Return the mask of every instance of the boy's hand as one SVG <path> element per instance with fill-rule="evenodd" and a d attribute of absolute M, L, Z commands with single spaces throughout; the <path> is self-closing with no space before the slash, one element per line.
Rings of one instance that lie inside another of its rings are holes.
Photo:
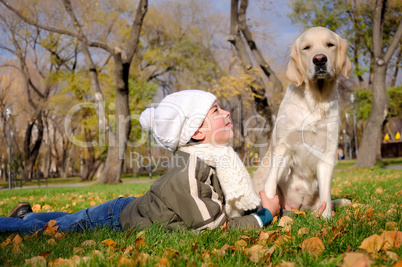
<path fill-rule="evenodd" d="M 325 211 L 326 205 L 327 205 L 325 201 L 324 201 L 318 210 L 316 210 L 315 215 L 317 218 L 321 217 L 324 211 Z M 335 216 L 335 212 L 333 211 L 331 211 L 332 216 Z"/>
<path fill-rule="evenodd" d="M 268 198 L 265 192 L 264 191 L 260 191 L 259 194 L 261 198 L 261 203 L 262 207 L 268 209 L 271 213 L 273 217 L 278 216 L 280 212 L 281 207 L 279 203 L 279 198 L 276 194 L 273 198 Z"/>

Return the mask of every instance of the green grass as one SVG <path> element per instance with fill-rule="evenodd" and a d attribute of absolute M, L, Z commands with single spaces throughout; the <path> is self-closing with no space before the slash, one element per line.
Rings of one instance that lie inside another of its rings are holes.
<path fill-rule="evenodd" d="M 20 251 L 13 245 L 0 245 L 0 266 L 21 266 L 27 260 L 47 251 L 47 263 L 59 258 L 70 259 L 76 254 L 80 257 L 82 266 L 117 266 L 121 256 L 130 259 L 137 264 L 143 262 L 139 256 L 149 255 L 146 266 L 163 265 L 165 259 L 173 266 L 244 266 L 263 266 L 284 262 L 291 262 L 298 266 L 341 266 L 345 251 L 360 252 L 359 246 L 365 238 L 375 234 L 380 235 L 388 222 L 395 222 L 400 231 L 402 224 L 402 170 L 383 169 L 378 167 L 370 169 L 350 169 L 348 161 L 338 165 L 333 178 L 332 198 L 349 198 L 354 202 L 356 207 L 343 208 L 336 211 L 335 217 L 329 220 L 314 218 L 311 213 L 295 218 L 289 234 L 292 238 L 275 249 L 270 260 L 264 259 L 257 263 L 252 262 L 248 256 L 247 249 L 258 243 L 259 230 L 232 230 L 224 231 L 220 229 L 210 230 L 200 233 L 177 231 L 169 231 L 157 225 L 145 230 L 144 239 L 146 246 L 139 246 L 137 236 L 140 230 L 135 228 L 132 232 L 113 231 L 109 229 L 98 229 L 81 233 L 67 233 L 61 239 L 41 234 L 31 237 L 24 237 Z M 42 210 L 67 211 L 73 212 L 89 206 L 91 204 L 99 204 L 119 196 L 133 196 L 145 193 L 152 183 L 138 184 L 128 184 L 86 186 L 79 187 L 42 188 L 0 191 L 0 215 L 5 216 L 17 202 L 24 201 L 41 205 Z M 304 240 L 315 236 L 319 237 L 325 245 L 325 251 L 318 257 L 312 256 L 299 247 Z M 366 253 L 374 266 L 393 266 L 396 262 L 390 258 L 384 250 L 377 253 Z M 336 238 L 331 230 L 325 234 L 325 229 L 335 229 L 340 218 L 347 218 L 343 224 L 344 228 Z M 104 245 L 100 242 L 110 238 L 118 244 L 114 249 Z M 236 248 L 235 243 L 243 238 L 247 243 L 246 248 Z M 0 234 L 0 244 L 15 236 L 8 234 Z M 90 247 L 82 246 L 85 240 L 94 240 L 97 245 Z M 262 230 L 264 231 L 281 230 L 276 223 Z M 402 259 L 402 248 L 392 248 L 391 252 L 395 253 Z M 303 235 L 297 235 L 300 228 L 308 228 L 307 233 Z M 366 211 L 370 208 L 374 209 L 373 216 L 367 218 Z M 226 243 L 229 247 L 224 254 L 218 252 Z M 270 248 L 275 243 L 269 243 L 266 248 Z M 48 240 L 56 239 L 54 245 Z M 287 233 L 279 232 L 280 237 Z M 83 251 L 76 250 L 81 247 Z"/>

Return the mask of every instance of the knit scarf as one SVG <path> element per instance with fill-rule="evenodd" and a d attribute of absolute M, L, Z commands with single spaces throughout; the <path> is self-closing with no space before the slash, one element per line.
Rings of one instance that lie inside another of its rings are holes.
<path fill-rule="evenodd" d="M 260 206 L 261 202 L 260 198 L 253 189 L 252 181 L 248 172 L 240 158 L 231 146 L 217 146 L 210 144 L 199 143 L 195 144 L 191 144 L 178 149 L 189 154 L 193 154 L 202 160 L 208 165 L 216 168 L 216 173 L 226 201 L 225 208 L 225 212 L 229 218 L 238 217 L 243 215 L 244 211 L 256 209 Z"/>

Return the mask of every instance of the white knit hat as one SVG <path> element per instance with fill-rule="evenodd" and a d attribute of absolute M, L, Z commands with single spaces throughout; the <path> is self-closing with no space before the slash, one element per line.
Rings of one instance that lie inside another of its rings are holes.
<path fill-rule="evenodd" d="M 216 99 L 214 95 L 208 92 L 199 90 L 184 90 L 169 95 L 164 98 L 156 108 L 148 108 L 142 112 L 139 120 L 143 129 L 147 130 L 151 130 L 156 141 L 166 149 L 174 151 L 188 143 L 193 135 L 198 130 Z"/>

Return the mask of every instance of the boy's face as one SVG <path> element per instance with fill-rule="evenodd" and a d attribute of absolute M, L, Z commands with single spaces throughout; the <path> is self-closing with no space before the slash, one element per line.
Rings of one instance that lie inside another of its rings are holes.
<path fill-rule="evenodd" d="M 227 143 L 233 138 L 234 134 L 232 130 L 233 126 L 230 119 L 230 112 L 224 110 L 220 108 L 216 101 L 212 106 L 203 122 L 201 126 L 193 136 L 192 138 L 206 143 L 222 145 Z"/>

